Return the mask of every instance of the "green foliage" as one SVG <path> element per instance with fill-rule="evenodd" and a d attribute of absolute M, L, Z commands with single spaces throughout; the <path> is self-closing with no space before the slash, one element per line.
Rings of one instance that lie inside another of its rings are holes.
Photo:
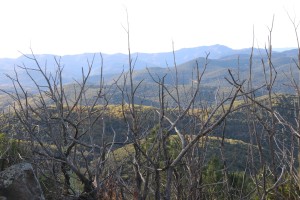
<path fill-rule="evenodd" d="M 7 147 L 8 139 L 4 133 L 0 133 L 0 150 L 2 151 L 0 151 L 2 154 L 5 150 L 6 145 Z"/>
<path fill-rule="evenodd" d="M 160 162 L 160 164 L 162 164 L 164 159 L 163 154 L 163 147 L 165 144 L 166 148 L 166 151 L 170 159 L 174 159 L 179 153 L 180 149 L 178 145 L 178 137 L 174 135 L 172 135 L 168 137 L 166 137 L 167 132 L 163 128 L 161 131 L 159 125 L 155 125 L 151 130 L 149 134 L 142 142 L 141 146 L 143 151 L 147 153 L 147 155 L 152 159 L 161 161 Z"/>
<path fill-rule="evenodd" d="M 28 150 L 29 146 L 27 143 L 20 140 L 13 139 L 9 139 L 6 134 L 2 133 L 0 133 L 0 160 L 0 170 L 3 170 L 8 167 L 14 164 L 16 164 L 20 162 L 24 162 L 27 159 L 31 157 L 30 151 Z"/>
<path fill-rule="evenodd" d="M 203 185 L 205 185 L 204 189 L 206 198 L 210 199 L 214 199 L 220 197 L 222 193 L 223 183 L 222 167 L 220 161 L 217 157 L 213 156 L 209 161 L 203 171 Z"/>
<path fill-rule="evenodd" d="M 62 188 L 57 184 L 57 181 L 52 178 L 50 174 L 43 174 L 38 177 L 42 189 L 45 197 L 48 200 L 55 200 L 59 198 L 62 192 Z M 50 176 L 47 176 L 48 175 Z"/>
<path fill-rule="evenodd" d="M 208 162 L 203 171 L 203 190 L 205 199 L 238 199 L 242 196 L 248 196 L 252 192 L 255 187 L 249 175 L 244 172 L 240 171 L 227 172 L 227 181 L 224 175 L 225 172 L 221 162 L 220 158 L 213 156 Z"/>

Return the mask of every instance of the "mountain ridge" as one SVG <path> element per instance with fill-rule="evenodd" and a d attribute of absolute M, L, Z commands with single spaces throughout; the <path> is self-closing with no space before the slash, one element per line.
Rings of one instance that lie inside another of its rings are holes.
<path fill-rule="evenodd" d="M 48 73 L 54 73 L 57 66 L 57 61 L 64 69 L 63 74 L 65 83 L 69 83 L 79 79 L 80 81 L 82 69 L 87 69 L 88 65 L 92 63 L 94 66 L 91 75 L 99 75 L 103 58 L 103 72 L 104 76 L 110 76 L 113 74 L 119 74 L 124 70 L 128 69 L 128 55 L 121 53 L 112 54 L 98 53 L 86 53 L 82 54 L 59 56 L 48 54 L 38 54 L 34 55 L 42 68 L 47 69 Z M 158 67 L 159 68 L 166 68 L 174 66 L 174 56 L 175 54 L 176 65 L 183 65 L 189 62 L 195 62 L 196 59 L 207 56 L 211 60 L 218 60 L 221 62 L 233 63 L 232 59 L 236 63 L 239 57 L 248 57 L 252 51 L 252 48 L 234 49 L 223 45 L 217 44 L 216 45 L 195 47 L 191 48 L 183 48 L 175 51 L 156 53 L 132 53 L 132 59 L 134 64 L 135 70 L 143 70 L 146 68 Z M 7 85 L 8 79 L 4 74 L 7 74 L 13 77 L 16 70 L 22 82 L 28 83 L 29 79 L 24 79 L 26 72 L 17 66 L 25 66 L 29 68 L 37 68 L 36 64 L 33 60 L 28 58 L 34 56 L 32 55 L 23 55 L 17 58 L 4 58 L 0 59 L 0 69 L 2 73 L 0 75 L 0 85 Z M 297 49 L 280 52 L 273 52 L 274 57 L 279 56 L 292 57 L 297 55 Z M 253 48 L 253 55 L 258 56 L 265 53 L 264 49 Z M 40 76 L 33 76 L 39 81 Z"/>

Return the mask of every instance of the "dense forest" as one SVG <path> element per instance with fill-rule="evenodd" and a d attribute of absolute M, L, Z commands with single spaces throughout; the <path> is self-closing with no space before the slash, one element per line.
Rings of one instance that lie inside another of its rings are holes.
<path fill-rule="evenodd" d="M 299 80 L 300 60 L 300 47 L 294 58 L 290 58 L 288 70 L 278 71 L 272 49 L 272 29 L 270 29 L 268 44 L 260 56 L 253 56 L 253 48 L 248 57 L 237 58 L 237 66 L 224 67 L 222 71 L 222 80 L 214 80 L 214 84 L 207 85 L 206 74 L 215 72 L 209 65 L 215 62 L 209 59 L 209 53 L 204 57 L 185 64 L 186 68 L 177 67 L 175 52 L 173 56 L 173 65 L 162 72 L 155 68 L 136 71 L 135 65 L 137 58 L 130 53 L 130 44 L 128 38 L 128 69 L 106 83 L 103 75 L 104 59 L 100 68 L 101 74 L 95 78 L 90 75 L 94 67 L 93 59 L 87 62 L 87 70 L 82 70 L 82 78 L 71 84 L 64 84 L 63 68 L 59 59 L 55 58 L 56 72 L 52 73 L 33 55 L 25 55 L 34 67 L 20 66 L 27 81 L 31 82 L 30 90 L 26 87 L 17 73 L 7 76 L 13 87 L 1 91 L 0 142 L 0 163 L 1 171 L 12 165 L 22 162 L 31 163 L 42 187 L 46 199 L 232 199 L 300 199 L 299 171 L 300 151 L 300 84 Z M 297 39 L 297 25 L 293 23 Z M 129 38 L 129 27 L 127 33 Z"/>

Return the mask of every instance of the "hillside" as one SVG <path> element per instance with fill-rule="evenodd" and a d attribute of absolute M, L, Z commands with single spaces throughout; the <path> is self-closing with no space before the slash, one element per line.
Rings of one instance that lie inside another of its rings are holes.
<path fill-rule="evenodd" d="M 229 139 L 225 138 L 223 142 L 224 148 L 224 157 L 228 165 L 228 169 L 233 172 L 234 171 L 239 171 L 245 169 L 247 163 L 248 149 L 250 148 L 251 144 L 244 142 L 240 140 Z M 208 163 L 211 159 L 211 158 L 215 157 L 221 160 L 222 158 L 220 150 L 220 146 L 222 145 L 222 137 L 209 136 L 201 139 L 197 145 L 199 148 L 199 156 L 203 156 L 203 162 Z M 134 153 L 134 148 L 132 144 L 128 144 L 115 150 L 114 151 L 112 156 L 117 160 L 121 160 L 128 157 L 132 156 Z M 174 143 L 179 145 L 180 141 L 178 136 L 174 135 L 169 139 Z M 258 154 L 258 150 L 257 146 L 253 146 L 255 153 Z M 146 146 L 147 140 L 142 140 L 142 146 Z M 254 162 L 259 162 L 258 157 L 256 157 Z M 244 155 L 242 158 L 238 155 Z M 176 155 L 180 152 L 175 152 Z M 180 147 L 174 147 L 175 149 Z"/>
<path fill-rule="evenodd" d="M 240 67 L 241 69 L 249 64 L 249 57 L 251 52 L 250 48 L 237 50 L 221 45 L 214 45 L 210 46 L 203 46 L 192 48 L 181 49 L 174 52 L 178 68 L 181 68 L 186 74 L 195 64 L 195 60 L 199 59 L 199 61 L 209 53 L 210 65 L 208 72 L 216 71 L 207 79 L 220 77 L 223 70 L 229 68 L 236 68 L 238 64 L 237 59 L 240 58 Z M 70 83 L 81 78 L 81 68 L 87 69 L 89 64 L 93 64 L 92 76 L 93 75 L 97 76 L 100 72 L 100 67 L 102 64 L 102 60 L 99 53 L 88 53 L 84 54 L 59 56 L 55 55 L 35 55 L 36 58 L 41 68 L 46 68 L 48 73 L 54 73 L 58 63 L 63 69 L 64 83 Z M 132 56 L 135 61 L 135 70 L 140 71 L 136 73 L 145 73 L 145 68 L 152 68 L 157 72 L 160 68 L 160 74 L 165 74 L 167 66 L 171 68 L 174 66 L 174 61 L 173 52 L 164 52 L 162 53 L 134 53 Z M 9 87 L 8 80 L 5 74 L 14 75 L 14 67 L 19 75 L 20 79 L 24 85 L 32 86 L 31 82 L 26 75 L 26 72 L 18 67 L 18 66 L 36 69 L 36 63 L 27 57 L 32 57 L 32 55 L 24 55 L 14 59 L 4 58 L 0 59 L 0 87 Z M 107 81 L 111 81 L 112 77 L 116 76 L 120 73 L 128 68 L 128 55 L 119 53 L 117 54 L 108 54 L 102 53 L 103 63 L 103 73 Z M 291 58 L 295 57 L 298 53 L 294 50 L 287 50 L 289 51 L 278 52 L 274 52 L 273 57 L 279 60 L 274 61 L 274 65 L 280 67 L 291 64 Z M 254 49 L 253 53 L 258 61 L 265 52 L 263 49 Z M 30 70 L 35 80 L 41 81 L 39 76 L 35 75 L 34 71 Z"/>
<path fill-rule="evenodd" d="M 3 140 L 1 147 L 2 168 L 21 161 L 34 162 L 48 199 L 58 199 L 63 196 L 76 196 L 80 199 L 106 199 L 102 196 L 123 196 L 119 199 L 135 199 L 138 194 L 146 199 L 160 199 L 156 196 L 165 195 L 170 199 L 183 199 L 187 196 L 191 199 L 257 199 L 263 196 L 270 199 L 277 195 L 283 197 L 288 196 L 296 200 L 300 193 L 296 182 L 299 171 L 299 96 L 293 95 L 298 86 L 297 69 L 293 62 L 295 50 L 273 54 L 271 63 L 264 54 L 258 55 L 259 50 L 255 50 L 251 61 L 249 54 L 233 54 L 217 58 L 208 58 L 198 57 L 173 66 L 138 69 L 138 61 L 133 71 L 124 71 L 121 75 L 107 74 L 106 70 L 102 80 L 92 68 L 90 75 L 85 69 L 80 78 L 79 68 L 62 67 L 63 61 L 55 60 L 60 67 L 55 73 L 45 66 L 56 65 L 52 63 L 35 63 L 29 59 L 26 70 L 20 69 L 15 77 L 11 77 L 12 84 L 6 81 L 0 97 L 2 107 L 0 132 Z M 229 54 L 230 49 L 218 46 L 217 50 L 223 50 Z M 44 59 L 38 55 L 35 59 Z"/>

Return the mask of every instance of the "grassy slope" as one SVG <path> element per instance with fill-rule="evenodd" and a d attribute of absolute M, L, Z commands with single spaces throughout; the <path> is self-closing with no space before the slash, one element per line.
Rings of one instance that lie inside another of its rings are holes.
<path fill-rule="evenodd" d="M 228 139 L 224 138 L 224 153 L 228 168 L 232 171 L 245 169 L 246 163 L 249 162 L 248 160 L 249 153 L 249 149 L 251 145 L 240 140 Z M 221 159 L 221 152 L 220 150 L 222 138 L 213 136 L 209 136 L 204 138 L 201 138 L 198 144 L 203 154 L 205 151 L 206 153 L 205 159 L 207 163 L 211 158 L 215 156 Z M 113 151 L 113 155 L 116 160 L 121 160 L 134 154 L 134 149 L 132 144 L 128 144 Z M 176 135 L 172 135 L 169 140 L 178 140 L 178 137 Z M 256 154 L 257 156 L 257 146 L 252 146 Z M 255 157 L 255 161 L 258 162 L 259 157 Z"/>

